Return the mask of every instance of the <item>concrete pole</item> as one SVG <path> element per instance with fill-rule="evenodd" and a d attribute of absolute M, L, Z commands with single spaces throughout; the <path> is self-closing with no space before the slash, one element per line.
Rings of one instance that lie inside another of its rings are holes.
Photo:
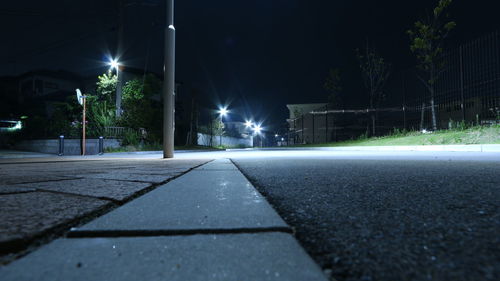
<path fill-rule="evenodd" d="M 115 115 L 116 117 L 120 117 L 122 112 L 121 104 L 122 98 L 122 74 L 120 70 L 120 66 L 118 65 L 116 69 L 117 80 L 116 89 L 116 97 L 115 101 L 116 113 Z"/>
<path fill-rule="evenodd" d="M 86 97 L 85 94 L 82 98 L 83 102 L 83 106 L 82 127 L 82 156 L 85 156 L 86 152 Z"/>
<path fill-rule="evenodd" d="M 167 27 L 165 31 L 165 44 L 164 67 L 164 74 L 163 97 L 164 104 L 163 129 L 163 158 L 174 158 L 174 134 L 175 124 L 174 126 L 175 118 L 175 38 L 174 15 L 174 0 L 167 0 Z"/>

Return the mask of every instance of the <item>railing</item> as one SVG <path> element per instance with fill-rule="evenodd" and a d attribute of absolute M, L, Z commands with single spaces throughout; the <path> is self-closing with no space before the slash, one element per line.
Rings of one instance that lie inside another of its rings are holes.
<path fill-rule="evenodd" d="M 134 131 L 142 138 L 146 138 L 147 134 L 147 133 L 146 129 L 142 128 L 135 130 L 131 128 L 123 127 L 104 127 L 104 137 L 109 138 L 122 138 L 127 133 L 134 132 Z"/>
<path fill-rule="evenodd" d="M 122 127 L 105 127 L 104 130 L 105 137 L 110 138 L 119 138 L 124 136 L 127 131 L 131 130 L 130 128 Z"/>

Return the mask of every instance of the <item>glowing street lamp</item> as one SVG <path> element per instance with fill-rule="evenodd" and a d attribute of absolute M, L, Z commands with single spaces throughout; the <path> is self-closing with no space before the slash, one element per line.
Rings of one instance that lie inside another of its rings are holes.
<path fill-rule="evenodd" d="M 245 124 L 246 128 L 250 128 L 254 126 L 254 123 L 250 121 L 246 121 Z"/>
<path fill-rule="evenodd" d="M 256 124 L 253 128 L 255 134 L 260 134 L 262 132 L 262 128 L 261 125 Z"/>
<path fill-rule="evenodd" d="M 224 107 L 220 108 L 218 112 L 222 118 L 223 117 L 226 116 L 229 112 L 230 111 L 226 108 L 228 107 Z"/>
<path fill-rule="evenodd" d="M 118 71 L 119 65 L 120 65 L 117 59 L 110 59 L 110 62 L 109 60 L 108 64 L 110 67 L 110 69 L 114 69 Z"/>

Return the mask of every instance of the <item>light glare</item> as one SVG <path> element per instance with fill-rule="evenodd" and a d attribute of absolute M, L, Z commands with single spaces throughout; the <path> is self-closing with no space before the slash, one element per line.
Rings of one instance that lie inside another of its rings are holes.
<path fill-rule="evenodd" d="M 108 62 L 108 66 L 109 65 L 111 69 L 118 69 L 119 65 L 120 65 L 118 61 L 116 60 L 118 59 L 112 59 Z"/>
<path fill-rule="evenodd" d="M 226 116 L 228 113 L 229 112 L 227 108 L 225 107 L 219 109 L 219 114 L 222 116 Z"/>

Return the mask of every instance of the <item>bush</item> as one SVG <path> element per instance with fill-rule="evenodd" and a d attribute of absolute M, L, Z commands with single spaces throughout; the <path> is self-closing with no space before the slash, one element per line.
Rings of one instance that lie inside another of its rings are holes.
<path fill-rule="evenodd" d="M 140 141 L 140 136 L 138 132 L 134 130 L 127 130 L 123 136 L 122 145 L 126 146 L 128 145 L 132 146 L 136 146 L 139 145 Z"/>

